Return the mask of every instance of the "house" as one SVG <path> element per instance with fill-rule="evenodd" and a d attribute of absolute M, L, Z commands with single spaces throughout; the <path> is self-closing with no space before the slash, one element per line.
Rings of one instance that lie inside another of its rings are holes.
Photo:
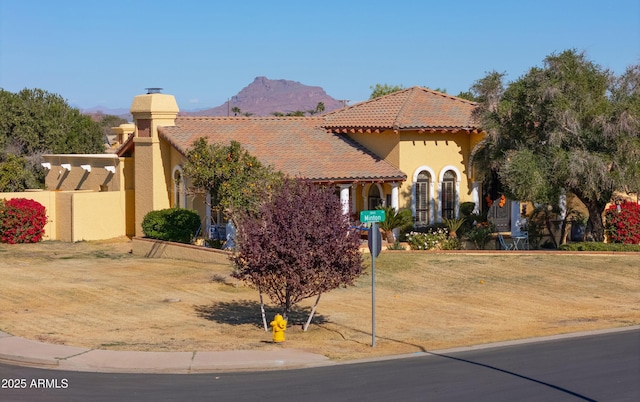
<path fill-rule="evenodd" d="M 49 171 L 46 180 L 47 190 L 39 197 L 48 199 L 46 207 L 55 211 L 49 238 L 74 241 L 95 239 L 90 230 L 102 228 L 100 236 L 142 236 L 141 221 L 149 211 L 177 206 L 196 209 L 207 224 L 220 218 L 212 215 L 206 195 L 190 191 L 189 178 L 184 176 L 182 168 L 186 154 L 196 139 L 204 137 L 210 142 L 227 143 L 234 139 L 261 161 L 290 176 L 306 178 L 318 183 L 334 186 L 346 213 L 353 214 L 382 205 L 411 209 L 416 225 L 428 225 L 459 216 L 461 202 L 473 202 L 478 210 L 481 206 L 483 184 L 475 180 L 469 158 L 484 136 L 472 119 L 475 103 L 422 87 L 413 87 L 320 116 L 304 117 L 204 117 L 180 116 L 175 98 L 169 94 L 149 93 L 136 96 L 130 106 L 135 125 L 116 129 L 122 144 L 115 153 L 102 155 L 44 155 Z"/>

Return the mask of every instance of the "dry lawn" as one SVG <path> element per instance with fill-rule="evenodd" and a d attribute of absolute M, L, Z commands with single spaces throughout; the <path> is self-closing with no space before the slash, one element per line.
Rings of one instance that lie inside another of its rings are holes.
<path fill-rule="evenodd" d="M 371 348 L 371 275 L 362 276 L 356 287 L 335 290 L 322 296 L 315 318 L 307 333 L 300 329 L 314 300 L 307 300 L 290 319 L 285 346 L 323 354 L 333 359 L 347 359 L 430 350 L 538 336 L 640 324 L 640 255 L 608 255 L 541 253 L 448 254 L 427 252 L 383 252 L 376 262 L 376 348 Z M 130 255 L 131 243 L 126 239 L 103 242 L 60 243 L 52 242 L 24 245 L 0 245 L 0 330 L 10 334 L 44 342 L 111 350 L 171 351 L 253 349 L 277 348 L 262 325 L 257 292 L 230 278 L 230 266 L 181 261 L 139 258 Z M 272 304 L 267 309 L 267 321 L 271 320 L 276 311 Z M 364 255 L 364 260 L 369 266 L 370 256 Z"/>

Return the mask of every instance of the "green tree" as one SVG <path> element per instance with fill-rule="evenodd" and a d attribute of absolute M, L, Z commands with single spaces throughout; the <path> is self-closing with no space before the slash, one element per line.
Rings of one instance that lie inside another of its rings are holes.
<path fill-rule="evenodd" d="M 477 102 L 478 100 L 472 91 L 462 91 L 458 93 L 457 97 L 460 98 L 468 100 L 473 102 Z"/>
<path fill-rule="evenodd" d="M 185 175 L 191 178 L 193 187 L 204 189 L 211 194 L 212 204 L 220 208 L 232 218 L 237 211 L 256 211 L 258 207 L 265 199 L 275 184 L 279 182 L 282 175 L 269 166 L 265 166 L 255 157 L 251 155 L 241 147 L 240 143 L 233 141 L 228 145 L 214 143 L 209 145 L 204 137 L 196 140 L 192 149 L 188 151 L 184 169 Z"/>
<path fill-rule="evenodd" d="M 95 116 L 94 115 L 94 120 L 96 117 L 100 118 L 96 121 L 98 121 L 102 130 L 104 138 L 105 138 L 105 142 L 108 142 L 110 137 L 113 135 L 112 127 L 117 127 L 122 124 L 127 123 L 127 120 L 115 115 L 105 114 L 100 114 Z"/>
<path fill-rule="evenodd" d="M 403 90 L 405 88 L 401 85 L 396 85 L 380 84 L 378 83 L 374 86 L 369 86 L 372 91 L 369 99 L 373 99 L 378 97 L 392 93 Z"/>
<path fill-rule="evenodd" d="M 49 93 L 40 89 L 25 89 L 15 94 L 4 90 L 0 90 L 0 144 L 5 149 L 10 146 L 19 156 L 41 152 L 60 153 L 99 153 L 104 151 L 104 144 L 102 132 L 99 124 L 93 121 L 89 116 L 81 114 L 78 109 L 70 107 L 63 98 L 56 94 Z"/>
<path fill-rule="evenodd" d="M 546 57 L 543 68 L 536 67 L 504 89 L 503 75 L 494 71 L 475 83 L 472 90 L 482 102 L 478 112 L 482 126 L 488 133 L 483 149 L 475 156 L 474 163 L 488 174 L 497 173 L 506 195 L 517 199 L 557 205 L 561 190 L 570 191 L 581 200 L 589 212 L 587 235 L 598 241 L 604 241 L 604 229 L 602 217 L 606 204 L 611 201 L 614 191 L 637 191 L 640 186 L 639 166 L 640 162 L 640 67 L 632 66 L 622 75 L 617 77 L 607 70 L 587 59 L 585 55 L 573 49 Z"/>
<path fill-rule="evenodd" d="M 241 114 L 241 109 L 239 107 L 235 106 L 231 108 L 231 110 L 234 114 L 234 116 L 238 116 L 236 115 Z"/>
<path fill-rule="evenodd" d="M 0 155 L 0 192 L 21 192 L 27 189 L 42 188 L 41 177 L 43 173 L 34 169 L 29 169 L 27 160 L 23 157 L 17 156 L 12 153 L 6 153 L 4 156 Z"/>
<path fill-rule="evenodd" d="M 0 181 L 7 183 L 21 182 L 30 186 L 42 187 L 45 178 L 40 170 L 41 154 L 46 153 L 104 153 L 105 145 L 103 133 L 99 124 L 77 109 L 70 107 L 61 96 L 38 89 L 27 89 L 14 93 L 0 89 L 0 158 L 4 163 L 8 163 L 0 174 Z M 30 177 L 37 179 L 37 184 L 31 183 Z M 22 164 L 22 169 L 16 170 L 17 164 Z M 18 158 L 13 160 L 10 154 Z M 17 175 L 7 177 L 10 173 Z M 23 162 L 16 162 L 22 158 Z"/>
<path fill-rule="evenodd" d="M 318 102 L 315 108 L 316 109 L 311 109 L 307 111 L 308 114 L 312 116 L 316 114 L 319 114 L 325 111 L 325 106 L 323 102 Z"/>
<path fill-rule="evenodd" d="M 293 306 L 303 299 L 316 296 L 316 306 L 321 294 L 337 288 L 353 285 L 356 278 L 363 273 L 362 256 L 359 250 L 360 240 L 358 231 L 351 230 L 348 216 L 342 213 L 342 205 L 331 187 L 323 188 L 301 179 L 285 179 L 282 185 L 275 190 L 273 196 L 260 207 L 256 215 L 243 214 L 237 224 L 237 253 L 231 257 L 236 269 L 233 275 L 269 297 L 281 306 L 285 320 Z"/>

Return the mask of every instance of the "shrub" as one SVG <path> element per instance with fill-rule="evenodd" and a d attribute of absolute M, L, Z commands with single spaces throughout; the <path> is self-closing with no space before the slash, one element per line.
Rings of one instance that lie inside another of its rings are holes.
<path fill-rule="evenodd" d="M 195 211 L 182 208 L 170 208 L 150 212 L 143 218 L 142 227 L 145 236 L 155 239 L 189 244 L 200 226 L 200 219 L 198 215 Z"/>
<path fill-rule="evenodd" d="M 43 205 L 31 199 L 19 198 L 15 198 L 5 201 L 0 200 L 0 241 L 4 243 L 14 244 L 19 243 L 34 243 L 40 241 L 44 233 L 44 227 L 47 222 L 46 210 Z"/>
<path fill-rule="evenodd" d="M 452 250 L 461 249 L 461 243 L 459 239 L 450 237 L 448 235 L 448 230 L 445 228 L 430 228 L 425 232 L 410 232 L 407 236 L 407 241 L 412 250 Z"/>
<path fill-rule="evenodd" d="M 487 244 L 492 238 L 492 236 L 495 231 L 495 226 L 491 223 L 485 221 L 477 224 L 467 233 L 467 237 L 470 241 L 474 243 L 475 247 L 480 250 L 484 250 Z"/>
<path fill-rule="evenodd" d="M 616 205 L 611 205 L 605 212 L 605 222 L 606 220 L 605 231 L 608 236 L 610 242 L 614 243 L 635 244 L 640 244 L 640 204 L 628 201 L 624 201 L 620 206 L 619 212 Z"/>
<path fill-rule="evenodd" d="M 387 248 L 389 250 L 405 250 L 405 248 L 400 242 L 396 240 L 393 244 L 388 245 Z"/>
<path fill-rule="evenodd" d="M 591 242 L 576 242 L 564 244 L 559 247 L 559 250 L 568 251 L 591 251 L 614 252 L 640 252 L 640 245 L 634 244 L 611 243 Z"/>

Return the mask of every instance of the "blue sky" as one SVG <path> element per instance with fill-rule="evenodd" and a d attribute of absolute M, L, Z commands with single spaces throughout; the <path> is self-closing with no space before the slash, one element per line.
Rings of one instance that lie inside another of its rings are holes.
<path fill-rule="evenodd" d="M 286 79 L 324 88 L 330 96 L 355 102 L 367 99 L 376 83 L 409 86 L 418 85 L 445 89 L 452 95 L 466 90 L 488 71 L 506 72 L 509 80 L 517 79 L 533 66 L 541 66 L 545 56 L 571 48 L 586 52 L 589 58 L 620 75 L 628 65 L 640 63 L 640 2 L 636 0 L 594 1 L 590 0 L 454 1 L 369 1 L 329 0 L 312 2 L 290 1 L 142 1 L 0 0 L 0 87 L 13 92 L 26 88 L 40 88 L 59 94 L 76 107 L 87 108 L 99 105 L 110 108 L 128 108 L 134 96 L 145 92 L 145 87 L 163 87 L 163 92 L 175 95 L 181 109 L 188 110 L 218 106 L 260 76 L 276 79 Z"/>

